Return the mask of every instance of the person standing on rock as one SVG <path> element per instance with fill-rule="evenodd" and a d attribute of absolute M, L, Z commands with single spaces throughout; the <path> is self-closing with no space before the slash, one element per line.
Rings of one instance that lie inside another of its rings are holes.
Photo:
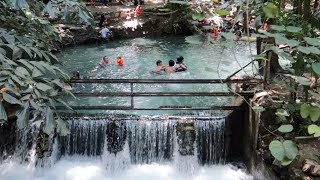
<path fill-rule="evenodd" d="M 104 27 L 100 32 L 102 38 L 104 39 L 108 39 L 111 35 L 111 34 L 110 30 L 106 27 Z"/>
<path fill-rule="evenodd" d="M 101 14 L 99 23 L 99 27 L 102 28 L 104 24 L 105 19 L 106 21 L 104 14 Z"/>

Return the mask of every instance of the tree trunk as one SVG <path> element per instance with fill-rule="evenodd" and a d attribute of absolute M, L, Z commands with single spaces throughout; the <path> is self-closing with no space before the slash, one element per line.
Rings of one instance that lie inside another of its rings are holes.
<path fill-rule="evenodd" d="M 244 15 L 243 24 L 243 31 L 244 35 L 245 35 L 249 36 L 248 25 L 248 17 L 247 19 L 248 15 L 248 13 L 249 12 L 245 11 L 243 17 Z"/>
<path fill-rule="evenodd" d="M 310 17 L 311 9 L 310 0 L 304 0 L 303 3 L 303 18 L 305 21 L 309 21 Z"/>

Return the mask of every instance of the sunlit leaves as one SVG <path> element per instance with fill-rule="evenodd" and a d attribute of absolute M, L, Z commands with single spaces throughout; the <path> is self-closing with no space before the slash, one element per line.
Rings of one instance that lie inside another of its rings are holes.
<path fill-rule="evenodd" d="M 47 106 L 46 109 L 45 123 L 44 125 L 43 132 L 47 134 L 52 134 L 54 130 L 55 126 L 55 120 L 54 122 L 53 112 L 50 107 Z"/>
<path fill-rule="evenodd" d="M 320 137 L 320 127 L 318 125 L 312 124 L 308 126 L 308 132 L 309 134 L 314 136 L 315 137 Z"/>
<path fill-rule="evenodd" d="M 265 108 L 261 106 L 255 106 L 251 108 L 253 109 L 253 110 L 258 113 L 265 111 Z"/>
<path fill-rule="evenodd" d="M 274 18 L 278 16 L 279 12 L 279 10 L 277 6 L 272 3 L 267 3 L 267 5 L 263 6 L 263 11 L 265 14 L 267 18 Z"/>
<path fill-rule="evenodd" d="M 314 122 L 318 121 L 318 120 L 320 116 L 320 108 L 315 106 L 311 106 L 305 103 L 301 105 L 300 110 L 300 114 L 302 118 L 306 118 L 310 117 L 310 119 Z"/>
<path fill-rule="evenodd" d="M 70 134 L 70 131 L 67 126 L 65 121 L 64 121 L 59 118 L 55 120 L 57 121 L 56 122 L 57 126 L 56 125 L 57 133 L 58 133 L 62 136 L 65 136 Z"/>
<path fill-rule="evenodd" d="M 205 19 L 205 14 L 203 13 L 194 13 L 193 12 L 192 17 L 193 20 L 202 21 Z"/>
<path fill-rule="evenodd" d="M 218 15 L 222 16 L 226 16 L 229 15 L 229 11 L 222 9 L 215 9 L 215 11 Z"/>
<path fill-rule="evenodd" d="M 292 131 L 293 130 L 293 126 L 290 124 L 285 124 L 281 125 L 278 129 L 278 131 L 279 131 L 283 133 L 287 133 Z"/>

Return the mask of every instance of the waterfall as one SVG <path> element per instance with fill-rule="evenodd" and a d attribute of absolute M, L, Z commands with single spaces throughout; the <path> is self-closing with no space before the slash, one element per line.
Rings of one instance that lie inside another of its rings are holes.
<path fill-rule="evenodd" d="M 145 117 L 128 119 L 100 118 L 70 118 L 67 122 L 71 134 L 67 136 L 58 136 L 54 138 L 43 133 L 40 133 L 39 126 L 34 125 L 22 130 L 17 131 L 17 144 L 14 156 L 20 158 L 20 162 L 26 161 L 32 166 L 49 167 L 53 166 L 56 161 L 63 157 L 81 156 L 94 157 L 100 157 L 106 169 L 110 172 L 117 172 L 126 169 L 132 165 L 139 164 L 164 163 L 173 163 L 176 168 L 176 170 L 185 174 L 197 172 L 200 166 L 204 165 L 221 164 L 225 164 L 224 135 L 224 130 L 225 118 L 210 118 L 180 117 L 176 116 L 174 117 Z"/>

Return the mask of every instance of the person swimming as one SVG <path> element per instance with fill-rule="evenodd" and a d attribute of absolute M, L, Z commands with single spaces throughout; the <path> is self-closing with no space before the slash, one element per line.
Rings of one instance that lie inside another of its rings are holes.
<path fill-rule="evenodd" d="M 123 66 L 124 64 L 124 59 L 120 56 L 118 57 L 117 58 L 116 62 L 118 66 Z"/>
<path fill-rule="evenodd" d="M 176 69 L 174 60 L 169 60 L 169 66 L 166 66 L 164 70 L 166 73 L 175 73 L 177 68 Z"/>
<path fill-rule="evenodd" d="M 187 69 L 187 66 L 183 63 L 184 59 L 182 56 L 179 56 L 176 61 L 176 66 L 175 64 L 176 70 L 177 72 L 184 71 L 188 70 Z"/>
<path fill-rule="evenodd" d="M 107 56 L 104 56 L 100 63 L 98 64 L 102 67 L 104 67 L 109 64 L 109 60 Z"/>
<path fill-rule="evenodd" d="M 165 66 L 163 65 L 161 60 L 157 60 L 159 61 L 156 61 L 156 67 L 149 72 L 160 74 L 162 74 L 160 73 L 165 71 Z"/>

